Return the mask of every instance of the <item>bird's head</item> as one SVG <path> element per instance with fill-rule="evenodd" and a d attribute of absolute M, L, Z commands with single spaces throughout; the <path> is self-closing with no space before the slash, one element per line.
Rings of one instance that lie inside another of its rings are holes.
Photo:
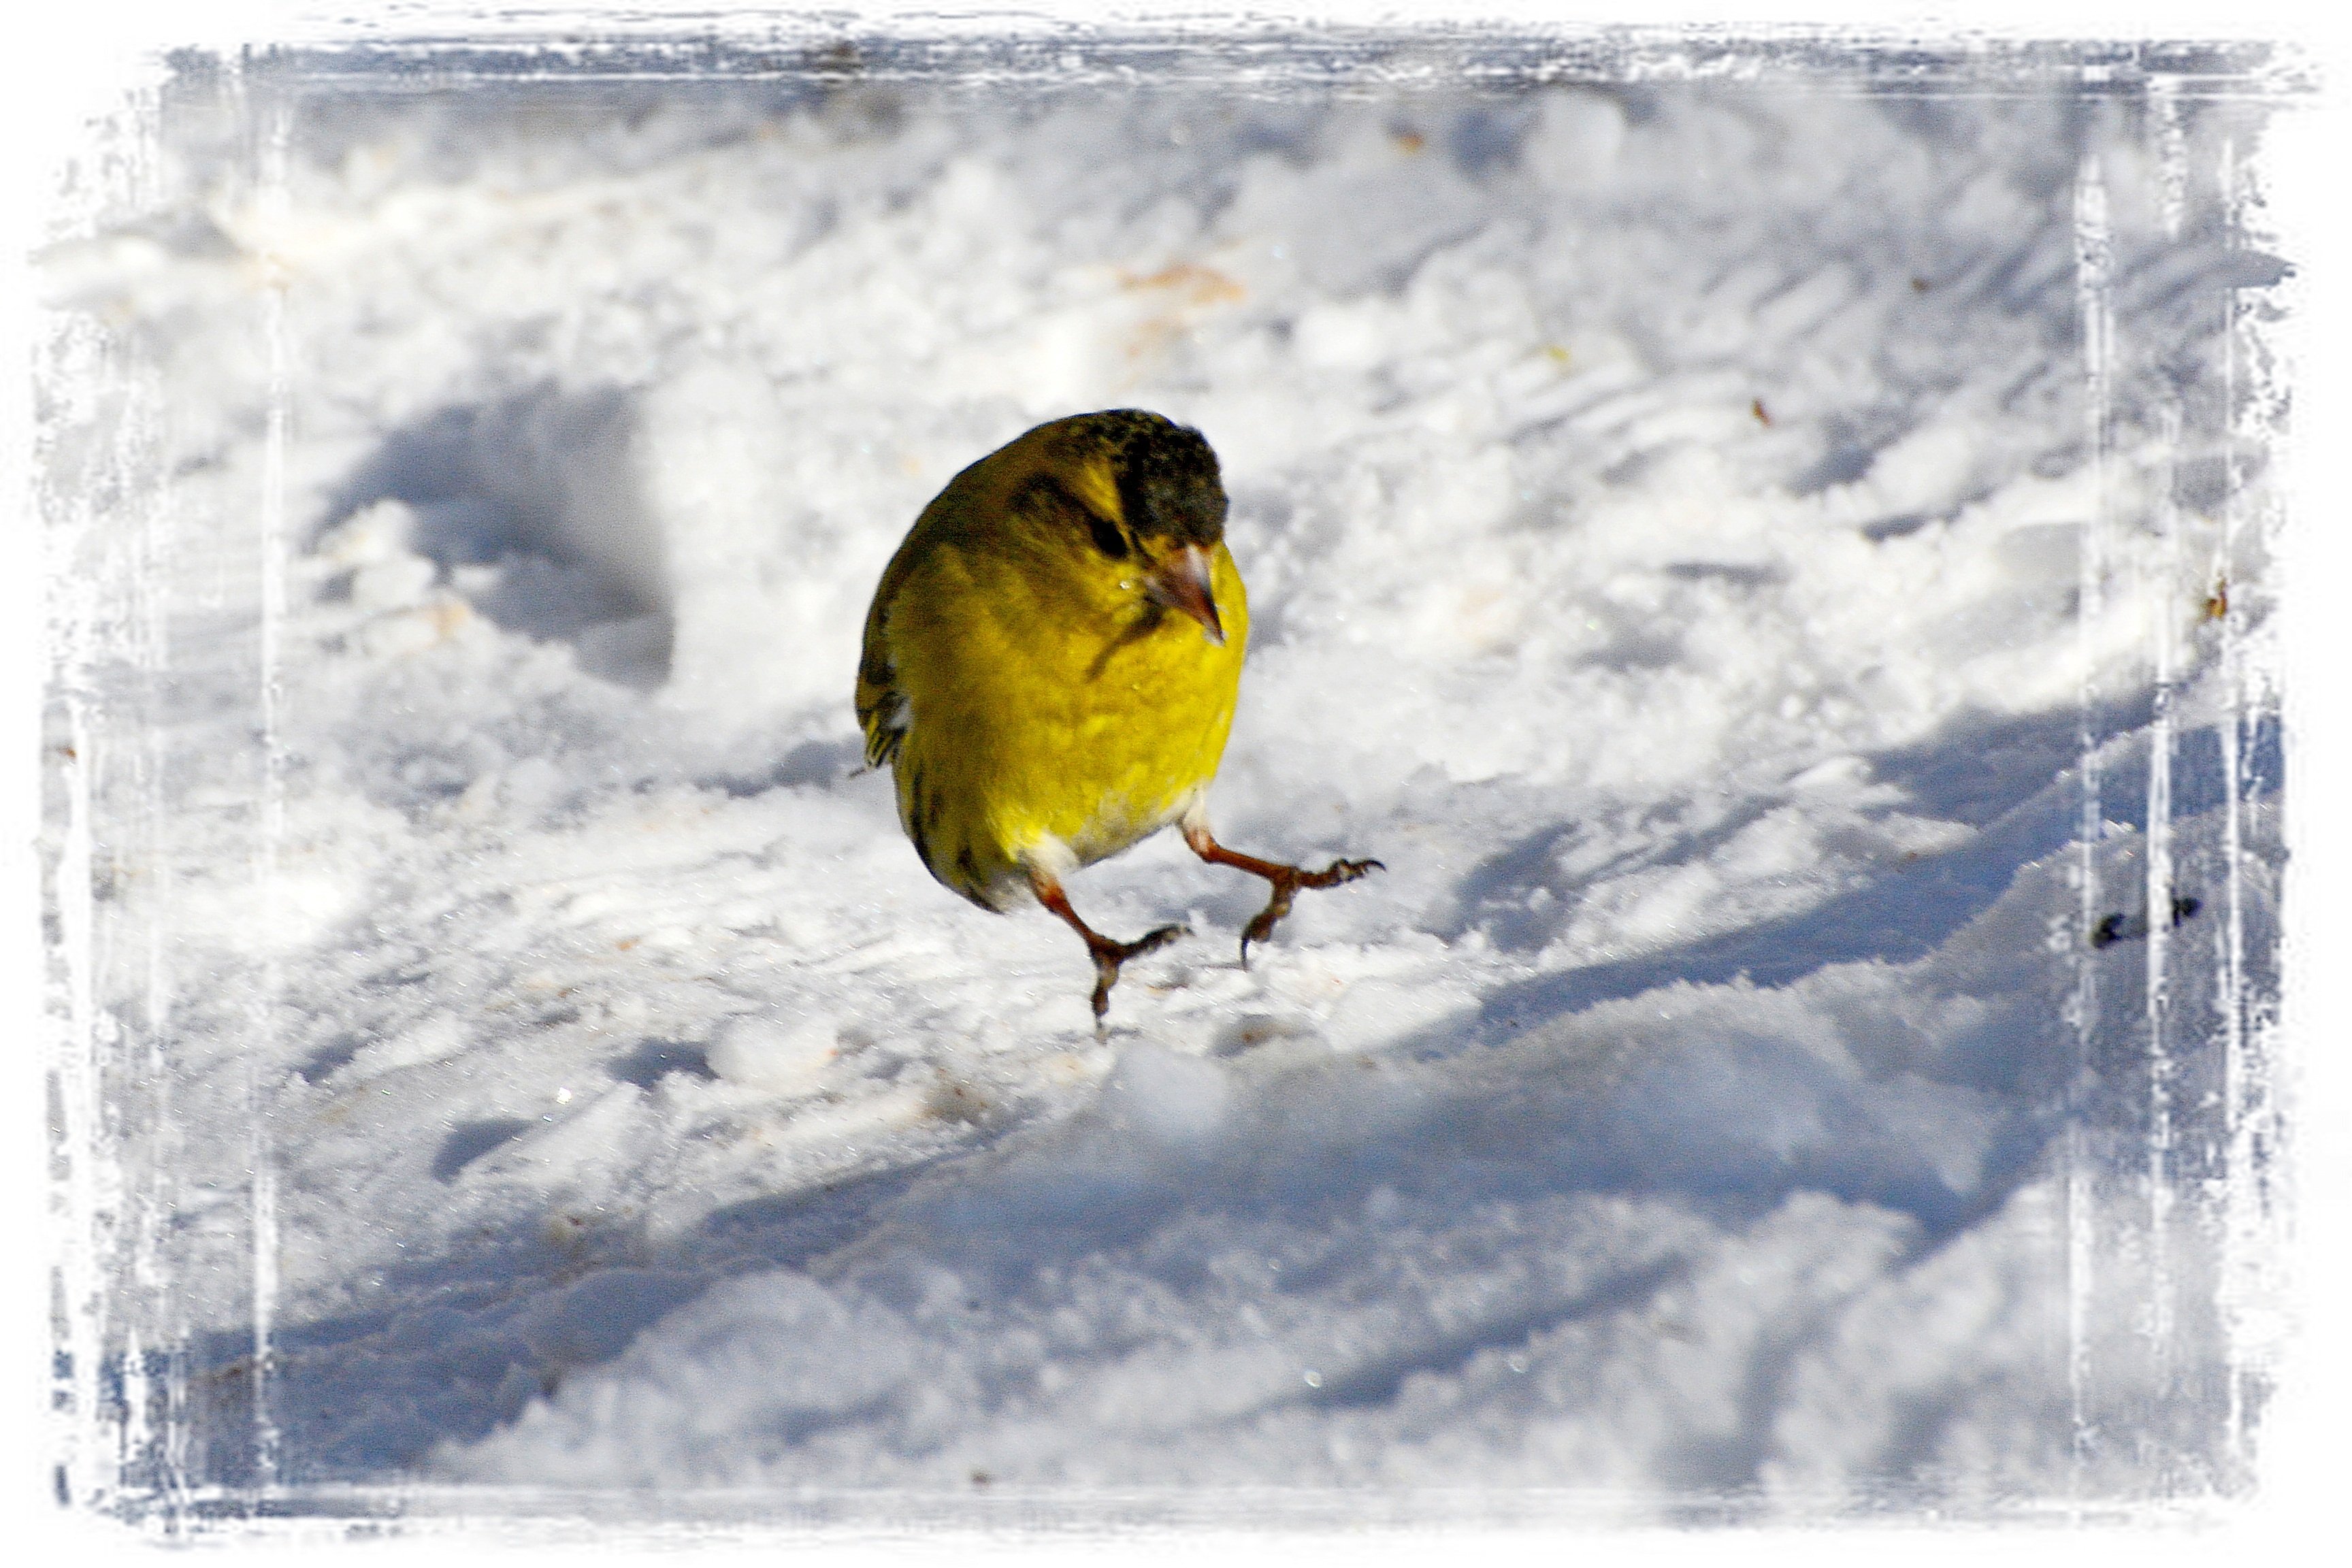
<path fill-rule="evenodd" d="M 1076 507 L 1071 521 L 1085 528 L 1087 548 L 1151 605 L 1181 612 L 1199 623 L 1211 642 L 1222 645 L 1226 634 L 1212 586 L 1212 558 L 1222 542 L 1228 505 L 1214 452 L 1201 433 L 1144 410 L 1115 410 L 1075 416 L 1047 427 L 1055 433 L 1055 468 L 1066 469 Z"/>

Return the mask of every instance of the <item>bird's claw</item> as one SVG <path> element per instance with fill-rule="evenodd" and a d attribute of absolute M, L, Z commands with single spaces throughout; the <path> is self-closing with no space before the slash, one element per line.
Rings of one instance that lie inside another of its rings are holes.
<path fill-rule="evenodd" d="M 1375 858 L 1335 861 L 1321 872 L 1300 876 L 1300 887 L 1325 888 L 1358 879 L 1374 870 L 1385 870 L 1384 863 Z"/>
<path fill-rule="evenodd" d="M 1254 942 L 1262 943 L 1269 937 L 1276 924 L 1291 910 L 1296 893 L 1302 889 L 1325 889 L 1355 880 L 1373 871 L 1386 869 L 1379 859 L 1368 859 L 1337 860 L 1318 873 L 1292 868 L 1285 874 L 1269 879 L 1273 890 L 1267 906 L 1244 928 L 1240 940 L 1240 961 L 1243 968 L 1247 969 L 1249 949 Z"/>
<path fill-rule="evenodd" d="M 1180 923 L 1157 929 L 1132 942 L 1119 942 L 1105 940 L 1090 944 L 1097 976 L 1091 1000 L 1092 1010 L 1099 1030 L 1108 1009 L 1110 991 L 1118 981 L 1123 962 L 1153 952 L 1190 934 L 1189 928 Z"/>

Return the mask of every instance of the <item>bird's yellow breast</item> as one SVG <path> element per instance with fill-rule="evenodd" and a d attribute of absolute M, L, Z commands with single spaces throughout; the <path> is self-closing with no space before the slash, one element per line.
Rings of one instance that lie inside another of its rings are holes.
<path fill-rule="evenodd" d="M 932 874 L 957 892 L 995 909 L 1022 895 L 1024 865 L 1036 857 L 1056 871 L 1111 856 L 1180 816 L 1213 778 L 1231 727 L 1248 630 L 1245 591 L 1223 543 L 1211 552 L 1211 586 L 1227 636 L 1220 647 L 1191 617 L 1152 605 L 1137 593 L 1137 565 L 1061 547 L 1056 537 L 995 524 L 990 496 L 950 489 L 917 526 L 878 595 L 874 626 L 896 690 L 905 700 L 904 732 L 892 757 L 900 819 Z M 976 506 L 984 519 L 957 515 Z"/>

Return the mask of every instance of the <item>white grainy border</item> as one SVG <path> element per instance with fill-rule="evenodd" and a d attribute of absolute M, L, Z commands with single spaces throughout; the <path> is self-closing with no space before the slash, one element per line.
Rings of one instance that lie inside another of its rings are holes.
<path fill-rule="evenodd" d="M 2302 273 L 2285 287 L 2297 327 L 2279 342 L 2295 388 L 2294 434 L 2281 453 L 2289 479 L 2285 571 L 2296 587 L 2286 611 L 2290 668 L 2306 679 L 2286 680 L 2291 863 L 2288 869 L 2285 1034 L 2294 1065 L 2279 1088 L 2300 1134 L 2291 1144 L 2299 1247 L 2293 1270 L 2301 1310 L 2289 1310 L 2281 1328 L 2305 1330 L 2285 1346 L 2278 1400 L 2266 1418 L 2264 1502 L 2244 1518 L 2222 1521 L 2229 1534 L 2283 1541 L 2276 1532 L 2298 1529 L 2297 1504 L 2317 1504 L 2303 1522 L 2332 1521 L 2343 1479 L 2332 1450 L 2341 1443 L 2346 1333 L 2339 1329 L 2347 1211 L 2352 1205 L 2352 1103 L 2347 1100 L 2346 981 L 2330 896 L 2352 873 L 2326 805 L 2346 779 L 2341 687 L 2310 674 L 2352 668 L 2332 599 L 2346 561 L 2330 535 L 2352 504 L 2341 454 L 2352 425 L 2342 390 L 2344 296 L 2340 218 L 2323 210 L 2341 201 L 2319 194 L 2341 184 L 2347 140 L 2341 110 L 2332 100 L 2281 127 L 2263 160 L 2273 221 Z M 13 107 L 35 130 L 8 137 L 18 157 L 37 160 L 8 202 L 12 304 L 29 294 L 17 260 L 57 211 L 51 193 L 40 190 L 54 164 L 41 162 L 73 129 L 37 117 L 61 112 L 68 121 L 138 84 L 141 52 L 162 41 L 207 44 L 413 31 L 474 36 L 549 30 L 656 31 L 679 24 L 769 24 L 773 18 L 740 8 L 667 5 L 549 6 L 495 14 L 440 1 L 378 5 L 358 18 L 337 17 L 331 8 L 271 0 L 203 5 L 188 15 L 117 2 L 84 15 L 47 16 L 48 27 L 78 35 L 61 57 L 37 45 L 19 63 L 19 83 L 47 86 Z M 30 851 L 41 805 L 36 751 L 42 659 L 38 577 L 21 558 L 10 589 L 22 595 L 5 616 L 16 743 L 0 774 L 12 812 L 0 847 L 11 898 L 2 995 L 16 1005 L 10 1037 L 27 1046 L 48 1031 L 42 1011 L 55 1000 L 72 1006 L 72 975 L 44 975 L 37 923 L 39 866 Z M 2021 5 L 1969 8 L 1965 26 L 2002 36 L 2299 37 L 2302 7 L 2142 5 Z M 75 1211 L 102 1175 L 71 1162 L 62 1184 L 51 1184 L 48 1139 L 21 1124 L 27 1111 L 47 1121 L 49 1094 L 34 1051 L 18 1050 L 20 1135 L 6 1145 L 27 1154 L 6 1188 L 30 1202 L 37 1228 L 47 1233 L 35 1256 L 63 1243 L 70 1265 Z M 10 1449 L 6 1496 L 29 1510 L 13 1542 L 52 1561 L 69 1550 L 79 1563 L 110 1546 L 44 1502 L 45 1481 L 58 1427 L 38 1417 L 25 1424 L 32 1441 Z M 1781 1549 L 1803 1551 L 1807 1562 L 1901 1551 L 1907 1559 L 1950 1550 L 2013 1552 L 2021 1542 L 1954 1541 L 1873 1529 L 1772 1535 Z M 2210 1534 L 2147 1538 L 2137 1532 L 2067 1532 L 2045 1543 L 2073 1559 L 2115 1548 L 2138 1562 L 2236 1550 Z M 1943 32 L 1931 7 L 1812 6 L 1804 15 L 1832 27 Z M 1434 1544 L 1395 1536 L 1376 1542 L 1286 1541 L 1286 1558 L 1425 1561 Z M 1610 1538 L 1612 1558 L 1620 1548 L 1670 1561 L 1729 1549 L 1748 1556 L 1758 1543 L 1748 1532 L 1714 1538 L 1643 1533 Z M 1459 12 L 1453 6 L 1412 3 L 1383 6 L 1289 5 L 1288 16 L 1374 23 L 1442 20 Z M 1719 5 L 1643 6 L 1644 20 L 1759 23 L 1793 19 L 1787 7 Z M 22 376 L 9 384 L 7 473 L 23 518 L 30 409 Z M 48 1343 L 50 1306 L 46 1268 L 19 1269 L 23 1334 L 11 1344 Z M 1613 7 L 1496 4 L 1478 6 L 1485 15 L 1510 21 L 1604 20 Z M 983 12 L 944 19 L 930 8 L 860 6 L 866 18 L 956 31 L 1000 20 Z M 8 1384 L 14 1410 L 37 1409 L 52 1390 L 46 1356 L 18 1355 L 9 1364 L 30 1375 Z M 1217 1531 L 1159 1544 L 1189 1559 L 1229 1553 L 1251 1536 Z M 1451 1533 L 1443 1550 L 1488 1556 L 1503 1546 L 1540 1552 L 1539 1539 Z M 2313 39 L 2337 99 L 2352 71 L 2339 39 Z M 71 1063 L 59 1062 L 58 1106 L 71 1119 L 88 1115 Z M 1085 6 L 1048 4 L 1022 7 L 1039 26 L 1086 16 Z M 429 1551 L 445 1559 L 457 1541 L 436 1534 L 434 1540 L 373 1543 L 369 1551 Z M 8 314 L 9 345 L 24 366 L 31 333 L 23 307 Z M 1123 5 L 1126 17 L 1184 16 L 1208 21 L 1197 8 Z M 1090 1554 L 1099 1547 L 1071 1542 L 1044 1555 Z M 911 1554 L 947 1560 L 938 1542 L 908 1548 Z M 61 1193 L 67 1207 L 59 1224 L 40 1213 Z M 41 536 L 27 527 L 18 532 L 37 560 Z M 872 1542 L 856 1555 L 902 1554 Z M 982 1544 L 966 1539 L 951 1548 L 961 1554 Z M 59 904 L 68 926 L 79 916 Z M 70 835 L 59 850 L 76 853 Z"/>

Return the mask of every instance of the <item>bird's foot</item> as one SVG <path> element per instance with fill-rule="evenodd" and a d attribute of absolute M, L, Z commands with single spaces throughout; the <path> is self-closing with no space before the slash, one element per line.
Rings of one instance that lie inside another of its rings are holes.
<path fill-rule="evenodd" d="M 1277 923 L 1290 911 L 1297 891 L 1306 889 L 1325 889 L 1355 880 L 1375 870 L 1386 869 L 1382 861 L 1370 859 L 1337 860 L 1319 872 L 1309 872 L 1301 868 L 1284 867 L 1265 873 L 1273 889 L 1267 906 L 1244 928 L 1240 940 L 1240 957 L 1243 967 L 1247 968 L 1249 949 L 1254 942 L 1263 943 Z"/>
<path fill-rule="evenodd" d="M 1121 942 L 1093 935 L 1087 942 L 1096 965 L 1097 982 L 1090 1003 L 1099 1033 L 1108 1008 L 1110 991 L 1118 981 L 1123 962 L 1157 950 L 1190 934 L 1188 927 L 1179 924 L 1161 927 L 1132 942 Z"/>

